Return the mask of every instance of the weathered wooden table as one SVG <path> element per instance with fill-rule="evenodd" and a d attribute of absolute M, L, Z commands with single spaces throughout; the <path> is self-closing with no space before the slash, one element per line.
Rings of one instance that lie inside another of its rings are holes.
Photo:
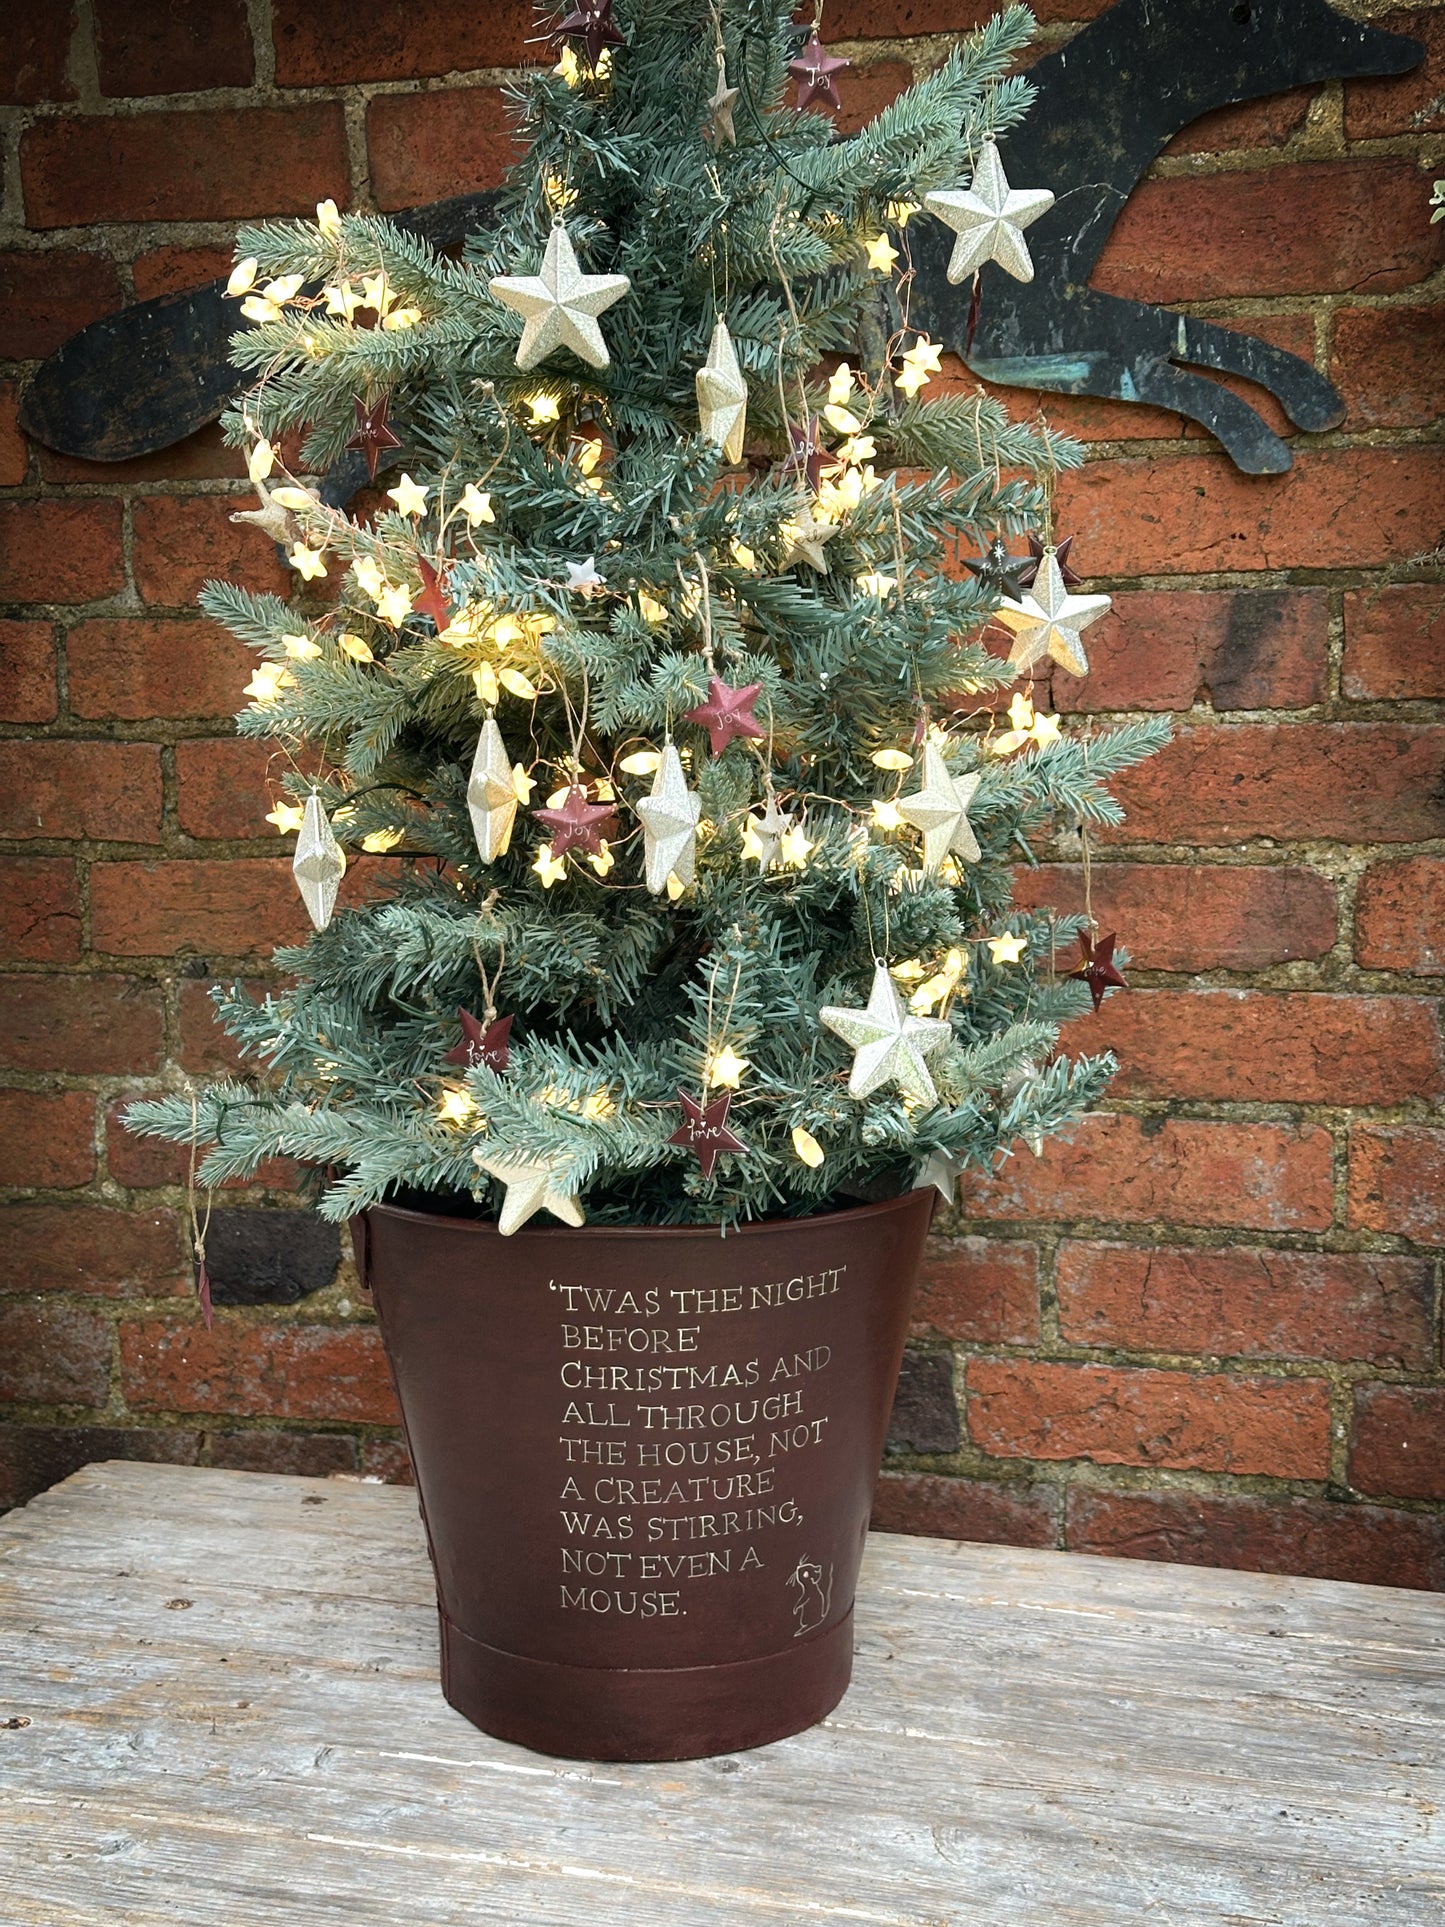
<path fill-rule="evenodd" d="M 1439 1770 L 1445 1697 L 1445 1601 L 1417 1593 L 876 1535 L 863 1574 L 856 1684 L 823 1728 L 751 1754 L 658 1767 L 566 1765 L 488 1740 L 448 1708 L 437 1691 L 431 1582 L 412 1493 L 355 1483 L 112 1462 L 90 1468 L 0 1522 L 0 1921 L 7 1927 L 462 1927 L 673 1927 L 855 1922 L 901 1927 L 1222 1927 L 1438 1927 L 1445 1915 L 1445 1780 Z"/>

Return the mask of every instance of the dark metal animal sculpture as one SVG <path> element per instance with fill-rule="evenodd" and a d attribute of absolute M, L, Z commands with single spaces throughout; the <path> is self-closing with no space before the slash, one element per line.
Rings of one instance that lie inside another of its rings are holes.
<path fill-rule="evenodd" d="M 1331 384 L 1300 359 L 1244 333 L 1088 288 L 1088 276 L 1135 182 L 1172 136 L 1208 109 L 1325 79 L 1405 72 L 1424 56 L 1418 41 L 1346 20 L 1322 0 L 1117 0 L 1117 4 L 1031 70 L 1040 98 L 1006 145 L 1006 166 L 1015 185 L 1052 187 L 1057 203 L 1027 233 L 1037 272 L 1031 284 L 1016 283 L 990 262 L 981 272 L 976 309 L 970 283 L 951 287 L 943 272 L 954 237 L 940 223 L 919 219 L 909 231 L 917 273 L 910 318 L 990 382 L 1058 392 L 1085 393 L 1164 406 L 1202 422 L 1248 472 L 1277 472 L 1290 466 L 1290 451 L 1248 404 L 1196 369 L 1241 374 L 1271 390 L 1299 428 L 1321 430 L 1342 420 L 1344 408 Z M 219 280 L 193 292 L 149 300 L 80 330 L 40 367 L 24 401 L 21 424 L 34 439 L 62 453 L 115 462 L 173 444 L 217 417 L 236 383 L 226 352 L 236 313 Z M 394 215 L 394 220 L 445 249 L 489 219 L 496 196 L 477 193 Z M 339 462 L 322 492 L 341 505 L 366 477 L 363 456 Z"/>
<path fill-rule="evenodd" d="M 982 269 L 972 339 L 968 338 L 969 286 L 950 288 L 943 273 L 954 236 L 936 222 L 917 220 L 908 231 L 918 275 L 910 311 L 918 325 L 961 355 L 976 374 L 995 383 L 1159 405 L 1197 420 L 1215 435 L 1241 469 L 1256 474 L 1288 469 L 1291 452 L 1245 401 L 1197 369 L 1242 375 L 1272 391 L 1296 426 L 1314 432 L 1336 426 L 1346 411 L 1334 388 L 1304 360 L 1254 337 L 1169 310 L 1090 289 L 1089 276 L 1130 193 L 1150 162 L 1176 133 L 1208 110 L 1324 79 L 1405 73 L 1424 57 L 1419 41 L 1347 20 L 1322 0 L 1120 0 L 1030 74 L 1040 96 L 1004 146 L 1004 160 L 1013 186 L 1053 188 L 1057 202 L 1026 233 L 1036 272 L 1032 283 L 1018 283 L 990 263 Z"/>

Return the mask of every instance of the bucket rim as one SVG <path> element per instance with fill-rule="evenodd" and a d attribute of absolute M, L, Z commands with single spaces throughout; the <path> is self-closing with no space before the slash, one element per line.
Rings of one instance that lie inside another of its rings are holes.
<path fill-rule="evenodd" d="M 926 1193 L 936 1194 L 932 1186 L 918 1186 L 895 1197 L 831 1212 L 757 1220 L 727 1229 L 718 1224 L 661 1226 L 605 1224 L 561 1225 L 524 1225 L 511 1235 L 508 1242 L 554 1240 L 699 1240 L 723 1238 L 747 1239 L 794 1230 L 816 1230 L 822 1226 L 850 1224 L 899 1212 Z M 450 1232 L 501 1238 L 497 1221 L 476 1219 L 444 1212 L 427 1212 L 382 1202 L 366 1206 L 356 1217 L 361 1220 L 379 1216 L 415 1226 L 441 1227 Z"/>

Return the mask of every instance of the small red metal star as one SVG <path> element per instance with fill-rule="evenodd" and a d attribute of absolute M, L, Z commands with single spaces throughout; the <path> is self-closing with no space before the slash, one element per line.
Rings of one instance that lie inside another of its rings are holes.
<path fill-rule="evenodd" d="M 497 1072 L 506 1070 L 509 1062 L 509 1036 L 514 1019 L 511 1014 L 485 1023 L 464 1008 L 458 1010 L 463 1032 L 462 1040 L 444 1056 L 443 1062 L 468 1068 L 483 1065 Z"/>
<path fill-rule="evenodd" d="M 611 17 L 613 0 L 577 0 L 575 7 L 559 24 L 554 33 L 555 38 L 578 36 L 584 38 L 590 63 L 595 71 L 604 46 L 621 46 L 626 44 L 624 37 Z"/>
<path fill-rule="evenodd" d="M 589 854 L 599 854 L 601 840 L 615 833 L 617 821 L 615 809 L 607 804 L 592 805 L 587 802 L 585 791 L 577 785 L 572 785 L 561 807 L 537 809 L 531 813 L 550 830 L 553 855 L 557 858 L 575 847 Z"/>
<path fill-rule="evenodd" d="M 388 424 L 390 397 L 384 394 L 368 409 L 360 397 L 353 398 L 357 427 L 345 446 L 349 449 L 361 450 L 366 453 L 370 478 L 374 482 L 376 477 L 379 457 L 382 452 L 399 448 L 401 443 Z"/>
<path fill-rule="evenodd" d="M 1109 987 L 1129 988 L 1114 963 L 1113 956 L 1116 940 L 1116 934 L 1092 938 L 1086 930 L 1079 933 L 1080 962 L 1077 968 L 1068 973 L 1069 979 L 1083 981 L 1089 988 L 1095 1011 L 1099 1008 Z"/>
<path fill-rule="evenodd" d="M 448 626 L 451 619 L 451 611 L 444 592 L 442 575 L 424 558 L 418 556 L 417 563 L 423 586 L 422 590 L 413 600 L 413 610 L 432 618 L 439 636 Z"/>
<path fill-rule="evenodd" d="M 1033 586 L 1047 550 L 1032 532 L 1028 536 L 1030 557 L 1014 571 L 1017 581 L 1025 588 Z M 1068 566 L 1067 559 L 1074 538 L 1071 534 L 1056 545 L 1054 552 L 1061 579 L 1066 588 L 1076 587 L 1083 579 Z"/>
<path fill-rule="evenodd" d="M 733 1093 L 725 1091 L 709 1104 L 701 1104 L 679 1088 L 678 1096 L 684 1115 L 684 1122 L 667 1141 L 671 1145 L 679 1145 L 693 1150 L 698 1157 L 702 1176 L 706 1179 L 711 1177 L 718 1156 L 724 1151 L 743 1152 L 747 1147 L 725 1126 Z"/>
<path fill-rule="evenodd" d="M 804 426 L 788 425 L 790 451 L 783 463 L 782 472 L 784 476 L 806 476 L 809 486 L 816 492 L 820 486 L 825 469 L 836 469 L 840 464 L 819 445 L 820 421 L 817 416 L 811 416 Z"/>
<path fill-rule="evenodd" d="M 850 62 L 829 55 L 819 39 L 815 29 L 808 43 L 788 66 L 788 71 L 797 82 L 797 109 L 802 111 L 818 98 L 823 98 L 835 110 L 842 106 L 834 75 L 848 66 Z"/>
<path fill-rule="evenodd" d="M 719 757 L 734 738 L 763 740 L 766 733 L 759 725 L 751 709 L 763 686 L 757 682 L 735 689 L 716 676 L 709 677 L 709 690 L 706 702 L 684 713 L 685 719 L 709 730 L 712 755 Z"/>

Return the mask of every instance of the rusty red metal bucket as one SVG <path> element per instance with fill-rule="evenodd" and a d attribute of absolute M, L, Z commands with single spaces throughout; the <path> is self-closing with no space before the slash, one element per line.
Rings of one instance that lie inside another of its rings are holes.
<path fill-rule="evenodd" d="M 551 1754 L 604 1761 L 699 1757 L 763 1744 L 813 1725 L 836 1705 L 850 1681 L 854 1589 L 933 1194 L 921 1190 L 876 1205 L 741 1228 L 528 1227 L 504 1241 L 491 1223 L 379 1206 L 353 1222 L 360 1266 L 373 1294 L 411 1453 L 438 1587 L 443 1693 L 455 1708 L 488 1733 Z"/>

